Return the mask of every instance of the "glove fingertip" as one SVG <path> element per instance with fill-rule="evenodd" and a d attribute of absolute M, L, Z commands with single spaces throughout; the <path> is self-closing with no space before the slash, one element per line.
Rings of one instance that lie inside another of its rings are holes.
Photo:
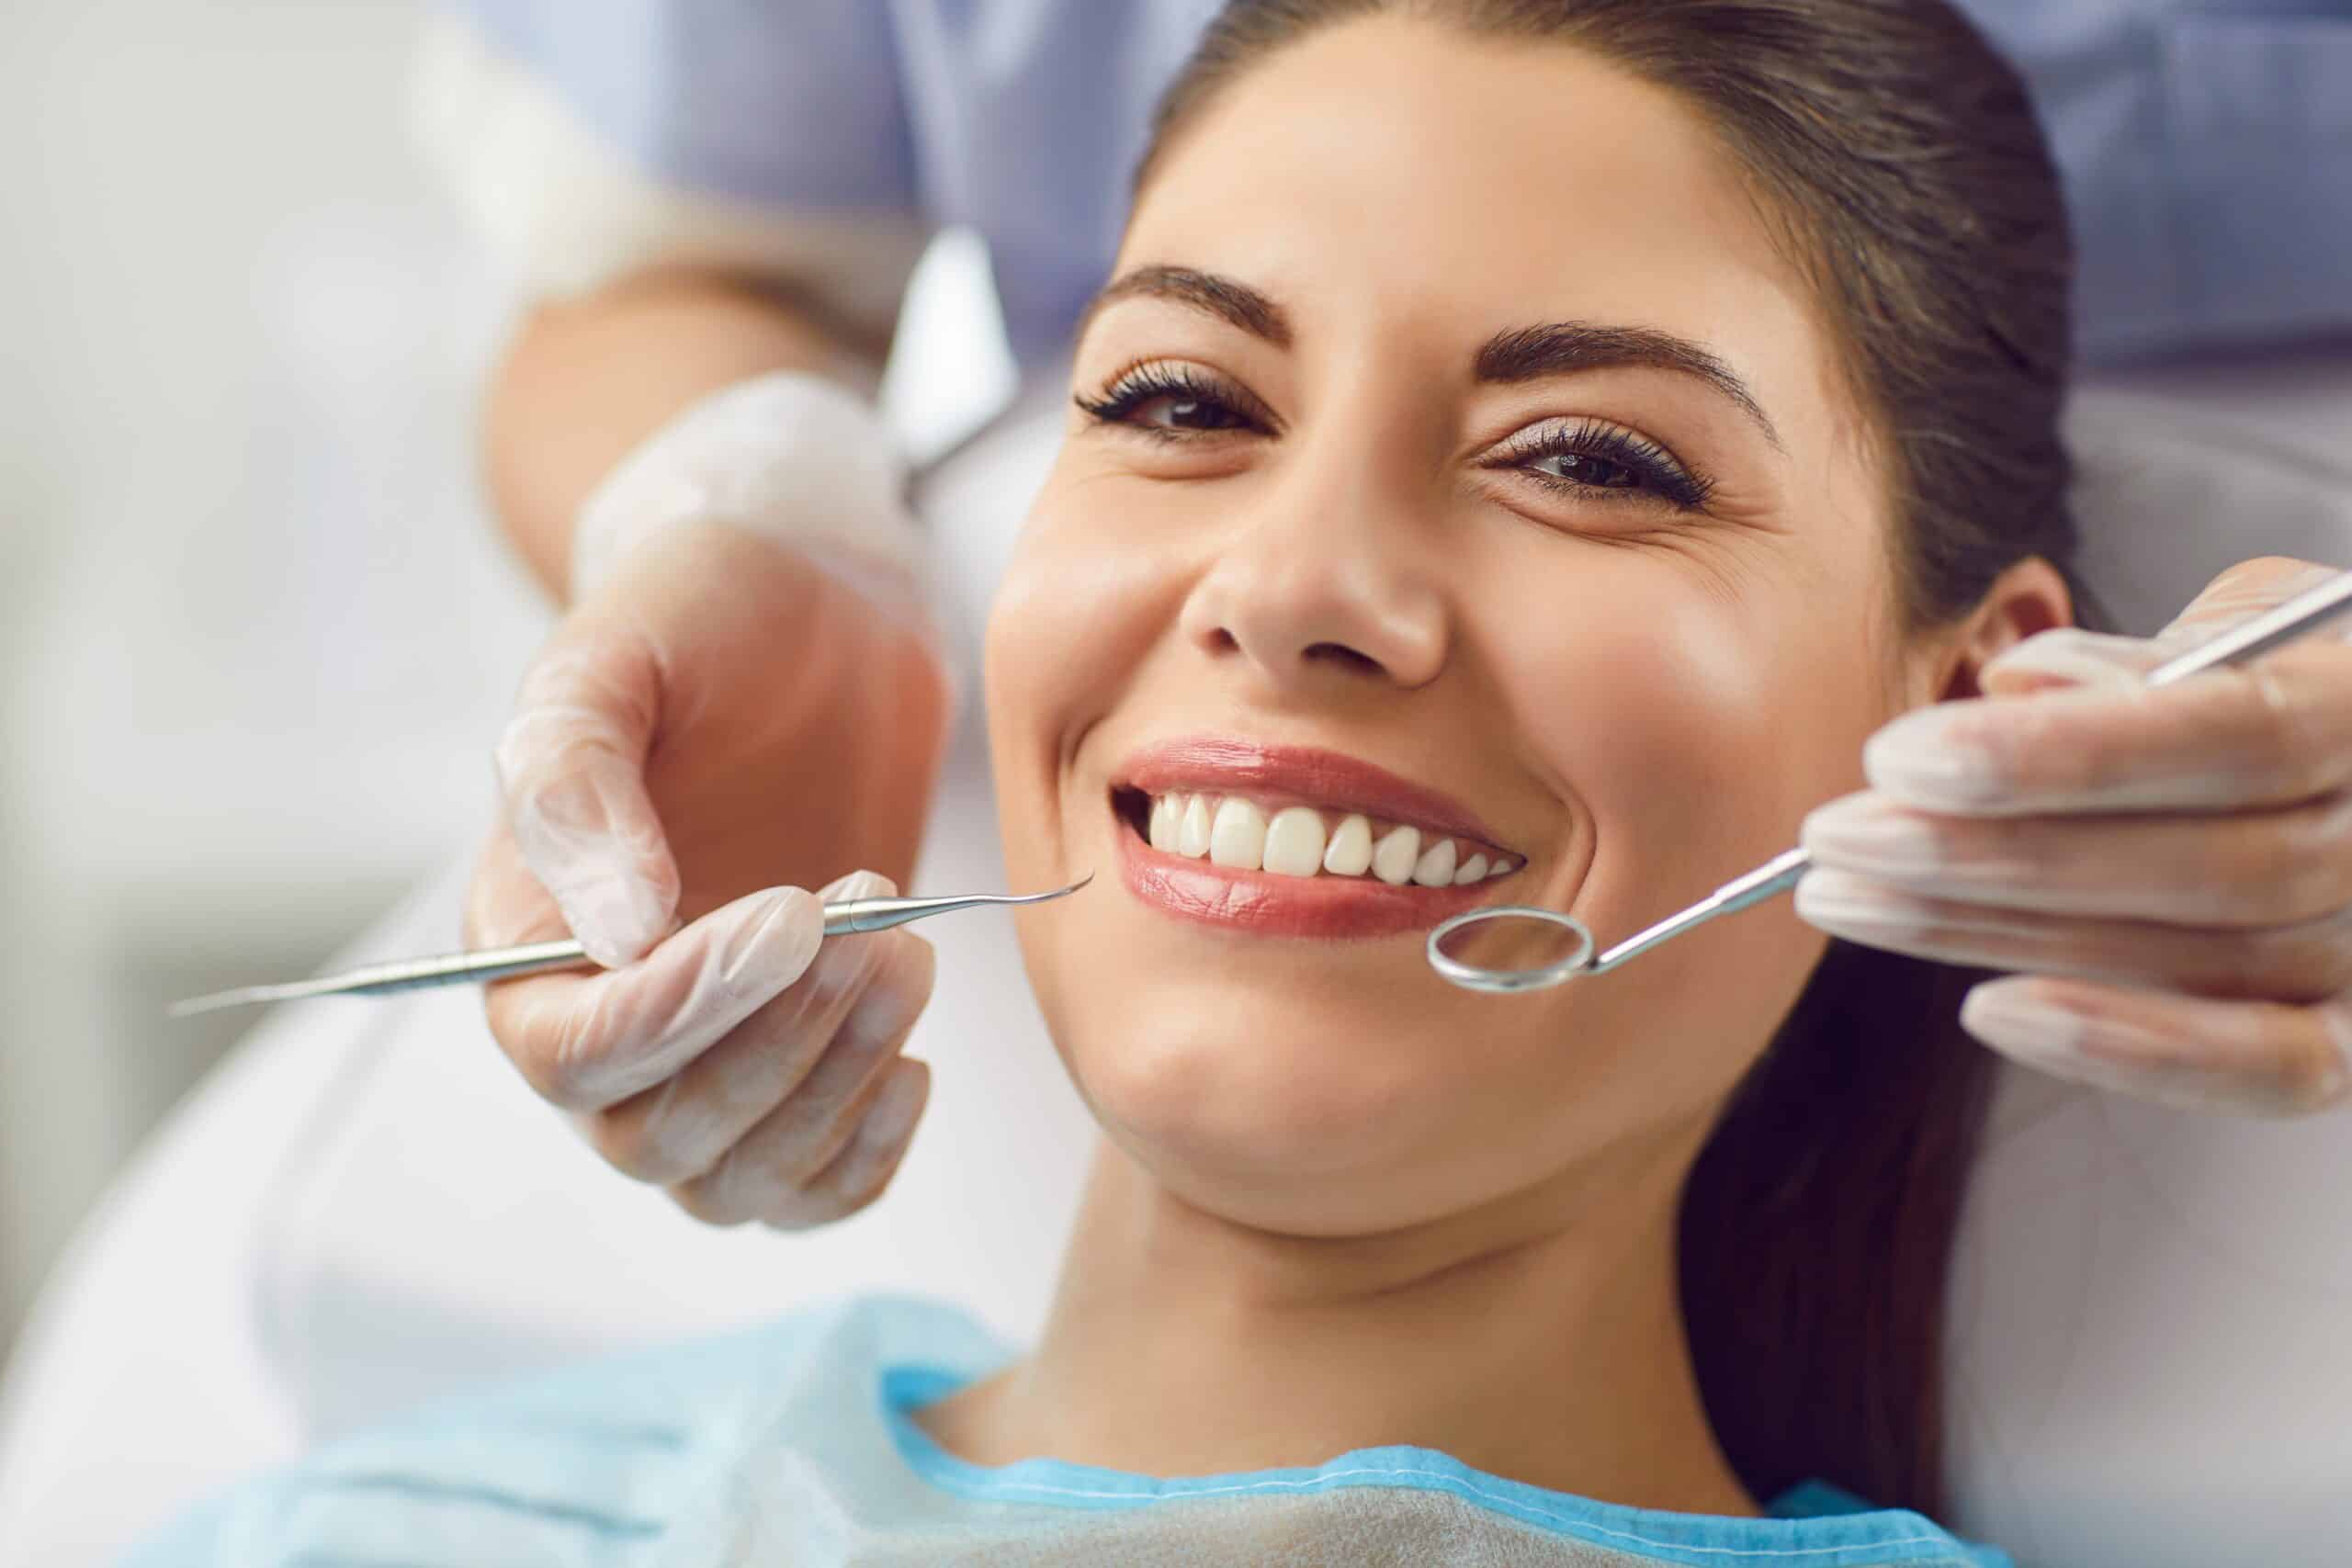
<path fill-rule="evenodd" d="M 674 910 L 674 899 L 639 878 L 625 874 L 605 874 L 567 885 L 557 893 L 557 901 L 571 931 L 589 957 L 605 968 L 620 967 L 645 955 L 669 929 Z"/>
<path fill-rule="evenodd" d="M 2007 649 L 1984 663 L 1978 674 L 1978 686 L 1987 695 L 2018 695 L 2057 688 L 2128 689 L 2142 686 L 2148 671 L 2179 650 L 2177 639 L 2132 637 L 2088 632 L 2076 627 L 2064 627 L 2033 636 Z"/>
<path fill-rule="evenodd" d="M 928 1065 L 917 1058 L 901 1058 L 892 1065 L 882 1086 L 876 1094 L 854 1139 L 859 1153 L 871 1160 L 895 1151 L 910 1138 L 929 1097 L 930 1075 Z"/>
<path fill-rule="evenodd" d="M 1988 664 L 1979 672 L 1977 686 L 1982 694 L 1990 697 L 2023 696 L 2044 691 L 2065 689 L 2079 684 L 2079 681 L 2064 672 L 2036 664 L 2020 662 L 2007 664 Z"/>
<path fill-rule="evenodd" d="M 823 939 L 823 913 L 817 897 L 800 886 L 779 886 L 745 897 L 745 935 L 721 966 L 722 976 L 733 984 L 755 973 L 769 994 L 782 990 L 804 975 L 819 952 Z"/>
<path fill-rule="evenodd" d="M 842 875 L 825 886 L 820 894 L 825 899 L 843 901 L 861 898 L 896 897 L 899 890 L 891 879 L 877 871 L 860 869 Z"/>
<path fill-rule="evenodd" d="M 2056 1002 L 2032 976 L 2011 976 L 1979 983 L 1964 996 L 1958 1018 L 1963 1029 L 1984 1044 L 2032 1064 L 2045 1066 L 2072 1061 L 2079 1055 L 2086 1027 L 2081 1014 Z"/>

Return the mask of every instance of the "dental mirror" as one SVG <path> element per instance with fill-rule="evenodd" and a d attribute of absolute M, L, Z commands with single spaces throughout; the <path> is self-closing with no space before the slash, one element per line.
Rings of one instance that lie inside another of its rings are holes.
<path fill-rule="evenodd" d="M 1447 919 L 1431 931 L 1427 945 L 1428 962 L 1447 981 L 1467 989 L 1500 993 L 1547 988 L 1589 967 L 1596 947 L 1590 931 L 1573 916 L 1532 906 L 1510 905 L 1472 910 Z"/>
<path fill-rule="evenodd" d="M 1426 948 L 1428 962 L 1443 978 L 1463 988 L 1500 994 L 1548 988 L 1577 975 L 1603 972 L 1694 926 L 1766 900 L 1792 888 L 1810 864 L 1810 854 L 1801 848 L 1789 851 L 1614 946 L 1598 953 L 1590 931 L 1573 916 L 1532 906 L 1502 906 L 1471 910 L 1445 920 L 1431 931 Z"/>

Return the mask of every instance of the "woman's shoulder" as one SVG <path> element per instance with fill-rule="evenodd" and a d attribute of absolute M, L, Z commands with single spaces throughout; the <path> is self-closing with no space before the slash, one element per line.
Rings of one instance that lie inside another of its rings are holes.
<path fill-rule="evenodd" d="M 627 1543 L 660 1538 L 788 1402 L 807 1402 L 812 1382 L 832 1382 L 851 1400 L 888 1365 L 921 1364 L 970 1376 L 1003 1356 L 997 1338 L 974 1318 L 948 1304 L 909 1297 L 861 1296 L 816 1304 L 740 1330 L 638 1348 L 434 1403 L 327 1445 L 293 1465 L 250 1480 L 200 1505 L 130 1556 L 130 1568 L 260 1567 L 302 1560 L 392 1560 L 413 1564 L 628 1558 Z"/>

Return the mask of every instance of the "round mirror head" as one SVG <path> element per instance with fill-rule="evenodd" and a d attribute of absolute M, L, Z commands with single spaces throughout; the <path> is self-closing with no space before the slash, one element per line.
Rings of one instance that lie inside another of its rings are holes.
<path fill-rule="evenodd" d="M 1499 906 L 1471 910 L 1445 920 L 1431 931 L 1425 949 L 1430 965 L 1450 983 L 1470 990 L 1508 993 L 1547 988 L 1588 969 L 1596 947 L 1590 931 L 1571 915 L 1529 906 Z"/>

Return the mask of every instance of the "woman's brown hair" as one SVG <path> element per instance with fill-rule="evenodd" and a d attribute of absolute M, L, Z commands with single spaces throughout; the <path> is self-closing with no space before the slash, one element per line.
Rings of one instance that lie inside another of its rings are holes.
<path fill-rule="evenodd" d="M 2058 423 L 2071 350 L 2071 249 L 2059 184 L 2022 83 L 1969 24 L 1940 0 L 1230 0 L 1161 102 L 1137 189 L 1175 137 L 1237 74 L 1317 29 L 1364 16 L 1404 13 L 1484 36 L 1577 46 L 1681 97 L 1702 115 L 1740 161 L 1783 244 L 1815 289 L 1855 400 L 1868 419 L 1894 525 L 1889 544 L 1905 626 L 1946 625 L 1978 604 L 2002 570 L 2037 555 L 2067 570 L 2075 547 Z M 1883 1506 L 1941 1509 L 1943 1312 L 1950 1255 L 1990 1085 L 1990 1057 L 1958 1028 L 1958 1001 L 1976 974 L 1834 942 L 1771 1043 L 1728 1101 L 1685 1186 L 1679 1221 L 1680 1293 L 1702 1389 L 1716 1435 L 1750 1493 L 1768 1498 L 1802 1479 L 1825 1479 Z"/>

